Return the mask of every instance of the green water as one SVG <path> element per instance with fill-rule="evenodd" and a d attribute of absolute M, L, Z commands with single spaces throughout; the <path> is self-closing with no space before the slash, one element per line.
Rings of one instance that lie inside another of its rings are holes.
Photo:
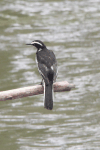
<path fill-rule="evenodd" d="M 43 108 L 43 95 L 24 98 L 15 100 L 3 101 L 0 102 L 0 150 L 51 150 L 100 150 L 100 76 L 100 4 L 99 0 L 79 0 L 71 1 L 73 0 L 65 1 L 67 0 L 60 1 L 54 0 L 28 1 L 11 1 L 1 0 L 0 3 L 0 73 L 0 90 L 2 91 L 39 84 L 41 80 L 35 61 L 35 57 L 36 49 L 25 45 L 25 44 L 37 39 L 42 41 L 46 44 L 48 48 L 53 50 L 57 58 L 58 64 L 58 76 L 57 81 L 67 81 L 76 85 L 75 89 L 69 92 L 55 93 L 54 100 L 54 108 L 51 112 Z"/>

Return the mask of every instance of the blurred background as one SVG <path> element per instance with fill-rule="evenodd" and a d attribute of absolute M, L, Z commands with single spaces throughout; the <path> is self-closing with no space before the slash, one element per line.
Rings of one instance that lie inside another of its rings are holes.
<path fill-rule="evenodd" d="M 12 1 L 0 0 L 0 91 L 2 91 L 39 84 L 41 80 L 41 76 L 39 75 L 35 60 L 36 49 L 30 46 L 26 46 L 25 44 L 37 39 L 43 41 L 47 46 L 47 48 L 53 50 L 57 58 L 58 64 L 58 76 L 57 81 L 66 81 L 75 84 L 76 88 L 69 92 L 55 93 L 54 100 L 54 109 L 51 111 L 44 109 L 43 99 L 43 95 L 34 96 L 10 101 L 0 101 L 0 149 L 5 150 L 56 150 L 100 150 L 100 1 L 98 0 L 47 0 L 31 0 L 27 1 L 25 0 L 19 1 L 21 0 Z"/>

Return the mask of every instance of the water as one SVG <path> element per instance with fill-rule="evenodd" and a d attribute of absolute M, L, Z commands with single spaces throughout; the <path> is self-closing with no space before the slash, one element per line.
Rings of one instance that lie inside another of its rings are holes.
<path fill-rule="evenodd" d="M 83 0 L 55 1 L 46 0 L 38 1 L 17 1 L 8 1 L 2 0 L 0 3 L 0 68 L 0 90 L 2 91 L 39 84 L 41 80 L 35 61 L 35 55 L 36 49 L 25 45 L 25 44 L 37 39 L 41 40 L 46 44 L 48 48 L 53 50 L 57 58 L 58 64 L 58 72 L 59 70 L 57 81 L 63 81 L 65 80 L 76 85 L 75 89 L 69 92 L 55 93 L 54 108 L 51 112 L 43 108 L 43 95 L 24 98 L 11 101 L 0 102 L 0 148 L 3 150 L 7 149 L 10 150 L 45 150 L 43 149 L 52 150 L 99 150 L 100 148 L 100 91 L 99 93 L 100 85 L 100 34 L 100 4 L 99 0 L 87 0 L 89 1 Z"/>

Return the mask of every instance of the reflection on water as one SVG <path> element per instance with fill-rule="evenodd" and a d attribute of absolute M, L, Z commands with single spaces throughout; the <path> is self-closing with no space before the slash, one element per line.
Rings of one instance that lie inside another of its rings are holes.
<path fill-rule="evenodd" d="M 58 62 L 58 68 L 59 72 L 57 80 L 60 81 L 65 80 L 76 85 L 75 89 L 69 92 L 57 93 L 55 94 L 54 107 L 53 111 L 48 111 L 43 108 L 43 95 L 36 96 L 10 101 L 0 102 L 0 136 L 1 134 L 0 145 L 1 149 L 19 150 L 17 149 L 26 150 L 42 150 L 46 149 L 51 150 L 51 149 L 58 150 L 64 149 L 73 150 L 79 149 L 83 150 L 88 149 L 92 149 L 99 150 L 100 144 L 100 129 L 99 125 L 100 121 L 100 97 L 99 91 L 100 87 L 100 53 L 99 49 L 100 45 L 100 24 L 99 20 L 100 16 L 99 9 L 100 5 L 98 0 L 79 1 L 79 0 L 74 1 L 68 0 L 70 1 L 39 1 L 41 2 L 33 1 L 8 1 L 2 0 L 0 3 L 0 54 L 1 58 L 0 69 L 1 69 L 0 76 L 0 91 L 38 84 L 41 80 L 35 61 L 35 55 L 36 49 L 32 47 L 28 47 L 24 44 L 36 39 L 42 40 L 46 44 L 48 48 L 53 50 L 56 55 Z"/>

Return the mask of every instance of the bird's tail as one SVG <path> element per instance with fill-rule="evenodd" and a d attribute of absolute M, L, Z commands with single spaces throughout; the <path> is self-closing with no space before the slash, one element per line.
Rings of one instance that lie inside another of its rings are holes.
<path fill-rule="evenodd" d="M 52 110 L 53 108 L 53 83 L 50 82 L 47 86 L 45 83 L 44 90 L 44 107 L 49 110 Z"/>

